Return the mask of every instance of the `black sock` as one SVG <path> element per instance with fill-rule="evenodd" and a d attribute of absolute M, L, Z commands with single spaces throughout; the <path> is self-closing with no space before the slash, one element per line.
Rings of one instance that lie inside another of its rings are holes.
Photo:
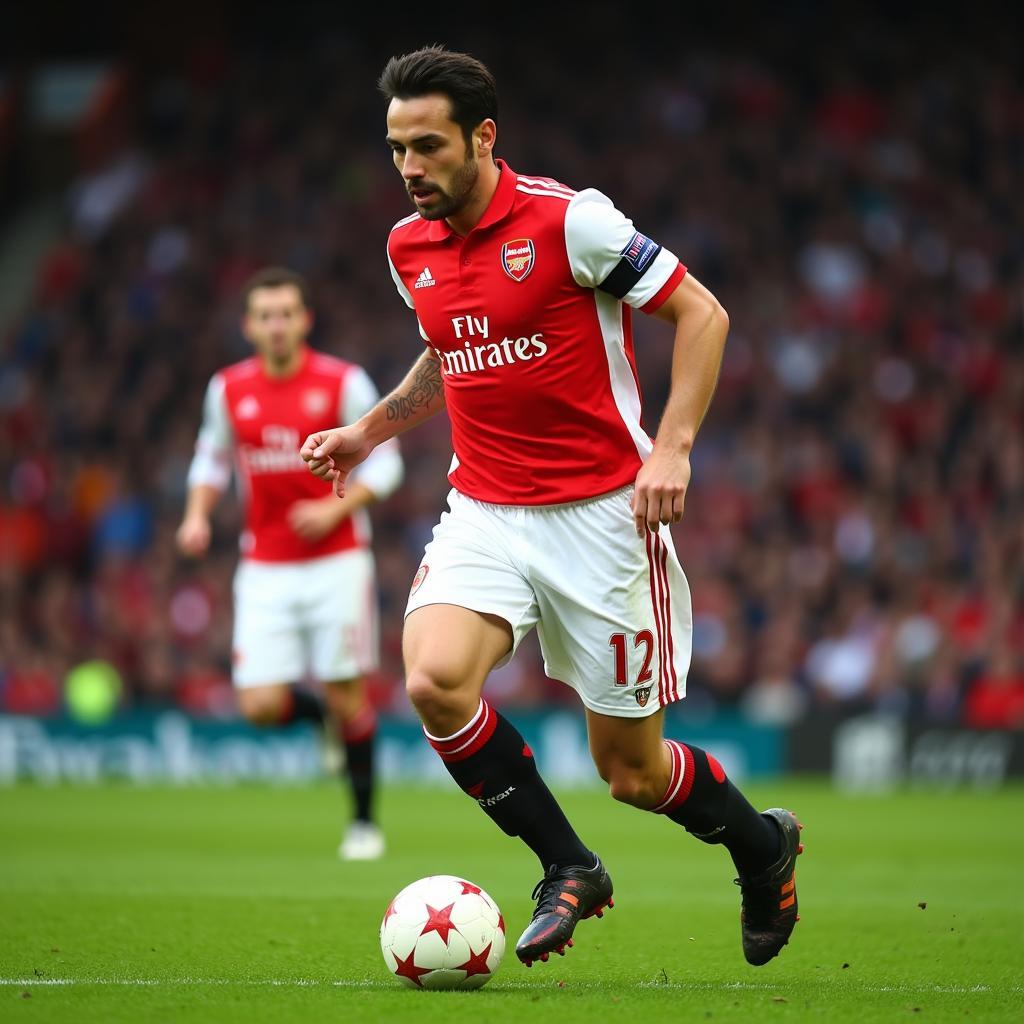
<path fill-rule="evenodd" d="M 520 837 L 536 854 L 544 870 L 553 865 L 594 864 L 594 855 L 580 840 L 538 772 L 532 753 L 514 726 L 481 699 L 477 713 L 467 726 L 448 738 L 427 737 L 457 784 L 472 797 L 506 834 Z"/>
<path fill-rule="evenodd" d="M 721 765 L 713 756 L 694 746 L 666 739 L 672 758 L 673 768 L 665 798 L 653 811 L 667 815 L 704 843 L 725 845 L 742 877 L 753 877 L 762 872 L 776 861 L 781 851 L 781 842 L 778 827 L 754 809 L 735 786 L 727 779 Z"/>
<path fill-rule="evenodd" d="M 346 758 L 345 770 L 351 789 L 354 808 L 354 820 L 364 822 L 372 822 L 372 804 L 374 784 L 373 757 L 376 723 L 376 716 L 371 706 L 367 704 L 353 719 L 341 726 L 340 737 L 345 746 Z"/>
<path fill-rule="evenodd" d="M 320 697 L 310 691 L 291 685 L 278 723 L 282 725 L 297 721 L 312 721 L 322 725 L 326 714 L 324 704 Z"/>

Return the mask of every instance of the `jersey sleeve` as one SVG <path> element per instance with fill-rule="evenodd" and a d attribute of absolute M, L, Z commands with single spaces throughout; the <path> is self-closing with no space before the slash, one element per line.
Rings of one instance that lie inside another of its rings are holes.
<path fill-rule="evenodd" d="M 400 484 L 404 475 L 404 468 L 397 440 L 392 438 L 377 446 L 362 464 L 356 467 L 351 474 L 352 479 L 369 488 L 380 501 L 392 494 Z M 361 367 L 353 366 L 346 374 L 341 391 L 339 415 L 342 423 L 347 425 L 356 421 L 378 403 L 380 396 L 368 374 Z"/>
<path fill-rule="evenodd" d="M 683 278 L 686 269 L 675 255 L 636 229 L 631 220 L 618 210 L 604 194 L 593 188 L 576 193 L 566 209 L 565 224 L 566 248 L 573 276 L 580 286 L 601 290 L 630 305 L 649 313 L 654 312 L 667 298 Z"/>
<path fill-rule="evenodd" d="M 226 401 L 224 378 L 216 373 L 210 380 L 204 400 L 203 417 L 187 479 L 188 488 L 206 484 L 222 491 L 226 489 L 231 479 L 234 438 Z"/>
<path fill-rule="evenodd" d="M 388 265 L 397 290 L 409 308 L 414 308 L 414 303 L 411 294 L 399 275 L 391 256 L 389 245 L 387 251 Z"/>
<path fill-rule="evenodd" d="M 416 309 L 411 294 L 399 275 L 397 270 L 391 257 L 390 248 L 388 246 L 387 253 L 388 263 L 392 278 L 399 293 L 407 305 L 411 309 Z M 417 315 L 417 323 L 420 335 L 424 342 L 430 343 L 430 339 Z"/>

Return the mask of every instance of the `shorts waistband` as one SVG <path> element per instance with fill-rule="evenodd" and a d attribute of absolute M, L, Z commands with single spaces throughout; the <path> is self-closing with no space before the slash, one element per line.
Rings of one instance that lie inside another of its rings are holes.
<path fill-rule="evenodd" d="M 595 503 L 621 494 L 632 493 L 635 486 L 631 483 L 594 496 L 572 501 L 549 504 L 503 504 L 484 501 L 465 494 L 456 488 L 452 488 L 450 494 L 456 494 L 459 498 L 487 508 L 509 511 L 548 511 L 573 508 Z"/>

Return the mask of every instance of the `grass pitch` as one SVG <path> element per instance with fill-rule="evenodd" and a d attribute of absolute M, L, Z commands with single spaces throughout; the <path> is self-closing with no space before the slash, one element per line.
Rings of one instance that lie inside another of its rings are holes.
<path fill-rule="evenodd" d="M 737 891 L 726 852 L 701 845 L 667 821 L 616 805 L 602 791 L 566 793 L 564 804 L 585 840 L 601 852 L 616 883 L 616 908 L 602 920 L 583 922 L 569 956 L 525 970 L 510 950 L 533 908 L 528 895 L 540 873 L 529 852 L 497 831 L 473 803 L 454 790 L 393 789 L 383 794 L 382 816 L 391 846 L 388 858 L 373 864 L 341 864 L 335 857 L 343 799 L 330 782 L 307 789 L 14 788 L 0 791 L 0 1019 L 6 1022 L 163 1021 L 263 1022 L 374 1021 L 595 1022 L 709 1021 L 1024 1020 L 1024 908 L 1020 877 L 1024 854 L 1024 789 L 1016 787 L 992 795 L 913 793 L 884 798 L 845 798 L 820 783 L 784 780 L 748 791 L 755 803 L 790 805 L 807 825 L 798 879 L 802 919 L 782 956 L 760 970 L 745 965 L 739 946 Z M 511 946 L 498 977 L 478 993 L 406 991 L 385 972 L 376 937 L 389 897 L 416 877 L 437 872 L 461 874 L 483 885 L 502 906 Z"/>

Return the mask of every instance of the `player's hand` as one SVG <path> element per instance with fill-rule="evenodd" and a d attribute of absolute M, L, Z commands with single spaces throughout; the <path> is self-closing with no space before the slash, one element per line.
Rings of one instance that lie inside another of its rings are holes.
<path fill-rule="evenodd" d="M 346 479 L 352 469 L 367 458 L 374 446 L 368 442 L 358 423 L 348 426 L 319 431 L 308 436 L 300 450 L 301 457 L 306 461 L 309 469 L 316 476 L 333 482 L 335 493 L 340 497 L 344 496 Z"/>
<path fill-rule="evenodd" d="M 656 447 L 637 475 L 632 505 L 635 526 L 638 536 L 643 537 L 646 529 L 657 533 L 660 524 L 667 524 L 680 521 L 683 514 L 685 498 L 691 474 L 689 457 L 685 454 Z"/>
<path fill-rule="evenodd" d="M 209 547 L 211 536 L 210 524 L 208 518 L 197 516 L 189 516 L 184 519 L 176 533 L 176 540 L 179 550 L 184 554 L 191 557 L 199 557 L 205 554 Z"/>
<path fill-rule="evenodd" d="M 326 500 L 318 499 L 298 501 L 291 505 L 287 514 L 289 524 L 296 534 L 308 542 L 315 542 L 326 536 L 336 527 L 343 517 L 339 515 L 339 506 L 344 504 L 332 496 Z"/>

